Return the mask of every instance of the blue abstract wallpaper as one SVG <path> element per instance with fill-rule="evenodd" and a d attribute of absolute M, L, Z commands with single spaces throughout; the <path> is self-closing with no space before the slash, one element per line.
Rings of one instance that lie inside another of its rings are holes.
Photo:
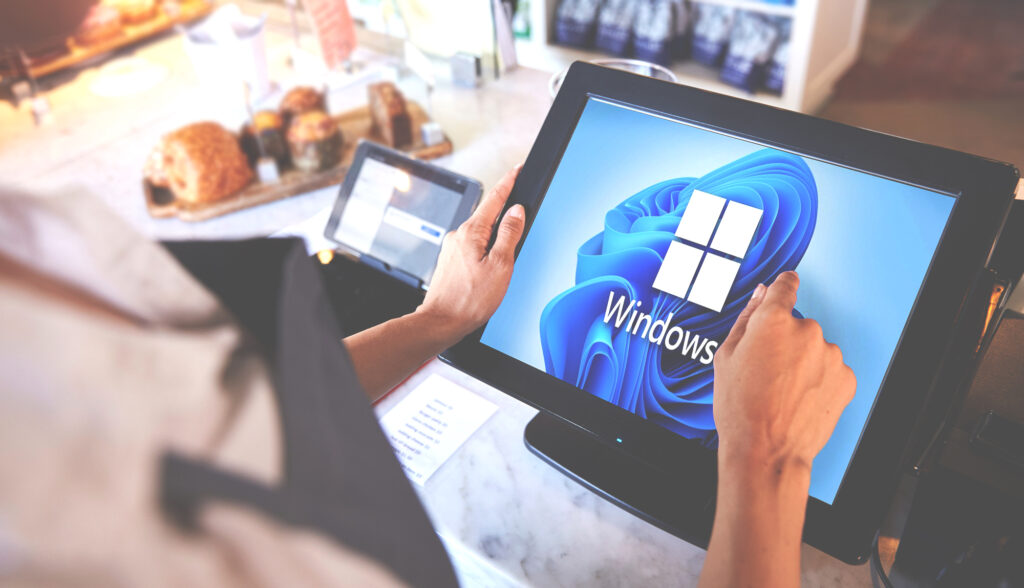
<path fill-rule="evenodd" d="M 712 414 L 713 363 L 699 361 L 606 322 L 609 294 L 642 301 L 643 312 L 665 318 L 672 312 L 672 324 L 721 343 L 758 282 L 769 283 L 780 272 L 794 268 L 802 278 L 796 307 L 800 314 L 818 321 L 827 340 L 838 344 L 857 378 L 857 392 L 812 468 L 810 496 L 832 503 L 864 428 L 955 202 L 953 197 L 780 150 L 592 97 L 584 108 L 523 243 L 505 299 L 485 328 L 480 342 L 688 438 L 698 438 L 713 448 L 717 441 Z M 654 279 L 694 188 L 764 210 L 721 314 L 651 289 Z"/>
<path fill-rule="evenodd" d="M 670 326 L 679 326 L 710 340 L 722 342 L 758 283 L 768 282 L 781 272 L 796 268 L 809 244 L 815 227 L 818 194 L 812 173 L 800 157 L 767 148 L 733 162 L 699 178 L 680 178 L 659 182 L 622 201 L 605 216 L 604 229 L 581 245 L 577 253 L 575 285 L 551 300 L 543 310 L 539 327 L 546 371 L 624 409 L 651 420 L 687 438 L 699 438 L 714 445 L 715 429 L 712 413 L 713 367 L 678 353 L 666 352 L 662 346 L 603 321 L 610 291 L 645 303 L 646 312 L 656 319 L 671 318 Z M 694 188 L 763 210 L 763 216 L 721 314 L 650 288 Z"/>

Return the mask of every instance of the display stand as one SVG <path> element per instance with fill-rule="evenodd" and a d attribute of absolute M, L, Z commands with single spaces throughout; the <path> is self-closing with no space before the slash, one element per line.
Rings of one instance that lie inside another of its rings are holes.
<path fill-rule="evenodd" d="M 667 472 L 649 466 L 620 448 L 560 419 L 541 411 L 525 427 L 524 441 L 530 451 L 570 478 L 614 504 L 664 530 L 693 544 L 707 548 L 714 514 L 715 479 L 698 480 L 685 476 L 683 471 Z"/>

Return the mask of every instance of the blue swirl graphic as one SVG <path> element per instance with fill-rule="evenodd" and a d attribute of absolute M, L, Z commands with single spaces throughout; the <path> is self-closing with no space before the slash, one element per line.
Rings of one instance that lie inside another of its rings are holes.
<path fill-rule="evenodd" d="M 643 302 L 640 310 L 658 320 L 673 316 L 670 324 L 721 343 L 758 283 L 769 283 L 777 274 L 797 267 L 813 235 L 817 214 L 817 187 L 809 168 L 800 157 L 767 148 L 724 166 L 700 178 L 681 178 L 660 182 L 624 200 L 606 214 L 604 230 L 582 244 L 577 255 L 575 285 L 551 300 L 542 312 L 540 324 L 542 348 L 547 372 L 592 394 L 688 438 L 696 438 L 708 445 L 718 444 L 712 412 L 713 367 L 658 345 L 604 320 L 610 292 Z M 762 219 L 720 314 L 660 292 L 651 287 L 694 188 L 764 210 Z"/>

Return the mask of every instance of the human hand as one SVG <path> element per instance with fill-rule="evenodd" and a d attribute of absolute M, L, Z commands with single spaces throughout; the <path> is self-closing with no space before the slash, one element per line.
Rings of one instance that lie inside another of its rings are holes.
<path fill-rule="evenodd" d="M 795 272 L 784 272 L 769 286 L 759 285 L 751 299 L 716 354 L 714 362 L 715 379 L 714 416 L 720 439 L 720 462 L 736 458 L 745 461 L 751 459 L 778 469 L 784 465 L 795 465 L 808 471 L 814 458 L 827 442 L 843 410 L 854 396 L 856 381 L 852 370 L 843 363 L 842 354 L 837 346 L 824 340 L 820 326 L 815 320 L 793 318 L 792 311 L 796 302 L 799 279 Z"/>
<path fill-rule="evenodd" d="M 509 284 L 513 267 L 515 249 L 525 228 L 525 210 L 519 203 L 508 210 L 498 228 L 495 242 L 488 252 L 487 247 L 495 223 L 507 199 L 522 165 L 518 165 L 505 175 L 482 200 L 472 216 L 455 231 L 445 236 L 437 266 L 424 301 L 416 312 L 432 319 L 449 332 L 453 343 L 485 323 L 501 303 Z"/>
<path fill-rule="evenodd" d="M 784 272 L 768 288 L 760 284 L 715 356 L 714 415 L 719 436 L 717 500 L 714 525 L 700 581 L 701 586 L 738 586 L 795 587 L 800 585 L 800 548 L 813 459 L 827 442 L 845 406 L 852 400 L 857 382 L 837 346 L 826 342 L 816 321 L 792 317 L 800 280 L 795 272 Z"/>

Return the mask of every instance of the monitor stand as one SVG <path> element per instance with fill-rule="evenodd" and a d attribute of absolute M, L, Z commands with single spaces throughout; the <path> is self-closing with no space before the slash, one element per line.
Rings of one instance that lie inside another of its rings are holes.
<path fill-rule="evenodd" d="M 609 501 L 664 530 L 702 548 L 707 548 L 714 514 L 714 480 L 696 484 L 679 472 L 666 472 L 646 464 L 620 449 L 577 427 L 542 411 L 529 422 L 524 433 L 524 441 L 530 451 L 575 481 Z"/>

